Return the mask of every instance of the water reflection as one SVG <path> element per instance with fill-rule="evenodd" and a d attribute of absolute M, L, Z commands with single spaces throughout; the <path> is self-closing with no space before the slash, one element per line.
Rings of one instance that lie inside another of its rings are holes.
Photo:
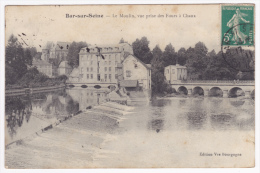
<path fill-rule="evenodd" d="M 238 130 L 254 130 L 254 102 L 250 99 L 225 98 L 166 98 L 162 99 L 153 100 L 151 104 L 147 108 L 143 107 L 138 113 L 148 117 L 148 130 L 158 131 L 163 130 L 229 130 L 233 129 Z"/>
<path fill-rule="evenodd" d="M 250 99 L 224 98 L 218 98 L 212 97 L 206 98 L 180 98 L 176 97 L 174 98 L 153 99 L 149 104 L 142 104 L 138 98 L 135 105 L 136 111 L 129 118 L 133 120 L 138 128 L 140 128 L 157 133 L 165 131 L 177 130 L 228 130 L 232 129 L 239 130 L 254 130 L 254 101 Z M 74 114 L 80 110 L 85 110 L 90 106 L 100 104 L 106 101 L 108 92 L 94 89 L 84 89 L 76 87 L 72 89 L 62 90 L 51 92 L 29 95 L 6 97 L 5 111 L 6 123 L 6 136 L 12 140 L 18 139 L 26 136 L 65 116 Z"/>
<path fill-rule="evenodd" d="M 99 104 L 105 101 L 107 94 L 103 92 L 98 92 L 94 90 L 82 89 L 78 90 L 73 89 L 69 90 L 59 90 L 51 92 L 39 93 L 30 95 L 14 96 L 7 96 L 5 104 L 6 130 L 6 134 L 9 141 L 15 140 L 26 136 L 39 130 L 43 127 L 57 120 L 72 114 L 74 114 L 80 110 L 85 110 L 87 106 L 92 105 Z"/>

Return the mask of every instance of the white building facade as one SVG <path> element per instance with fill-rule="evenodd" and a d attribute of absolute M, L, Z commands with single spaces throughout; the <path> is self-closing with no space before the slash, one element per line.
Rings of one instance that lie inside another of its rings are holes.
<path fill-rule="evenodd" d="M 104 45 L 92 46 L 86 47 L 81 49 L 79 53 L 79 82 L 89 84 L 116 84 L 123 79 L 122 62 L 128 54 L 133 54 L 132 46 L 127 43 L 122 43 L 115 45 Z"/>
<path fill-rule="evenodd" d="M 183 80 L 187 80 L 187 68 L 185 66 L 181 66 L 178 64 L 174 65 L 170 65 L 166 67 L 165 66 L 164 73 L 165 77 L 167 81 L 169 84 L 173 84 L 179 82 Z"/>
<path fill-rule="evenodd" d="M 127 87 L 142 87 L 143 89 L 150 90 L 151 88 L 151 69 L 150 64 L 145 64 L 133 55 L 129 55 L 123 62 L 123 75 L 124 79 L 120 84 L 120 86 Z"/>

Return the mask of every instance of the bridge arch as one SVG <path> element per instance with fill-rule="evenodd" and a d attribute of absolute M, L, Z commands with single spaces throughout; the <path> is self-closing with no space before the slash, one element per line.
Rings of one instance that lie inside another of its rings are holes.
<path fill-rule="evenodd" d="M 177 91 L 178 91 L 178 93 L 186 95 L 188 94 L 188 89 L 184 86 L 180 86 Z"/>
<path fill-rule="evenodd" d="M 216 97 L 223 97 L 223 92 L 221 88 L 217 87 L 213 87 L 209 89 L 209 93 L 208 96 L 210 96 L 213 97 L 211 96 Z"/>
<path fill-rule="evenodd" d="M 230 89 L 228 93 L 229 95 L 229 97 L 234 97 L 245 96 L 245 92 L 239 87 L 234 87 Z"/>
<path fill-rule="evenodd" d="M 95 85 L 94 88 L 96 89 L 100 89 L 102 87 L 99 85 Z"/>
<path fill-rule="evenodd" d="M 202 87 L 198 86 L 197 86 L 193 88 L 192 93 L 194 95 L 204 95 L 204 91 Z"/>
<path fill-rule="evenodd" d="M 89 86 L 85 85 L 81 85 L 81 88 L 87 88 Z"/>

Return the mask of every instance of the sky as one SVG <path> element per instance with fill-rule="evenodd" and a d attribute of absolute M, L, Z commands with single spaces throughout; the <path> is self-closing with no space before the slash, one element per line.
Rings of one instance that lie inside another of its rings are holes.
<path fill-rule="evenodd" d="M 221 48 L 221 17 L 219 5 L 101 5 L 97 6 L 93 5 L 84 6 L 7 6 L 5 10 L 6 16 L 6 42 L 12 33 L 18 37 L 20 42 L 25 42 L 29 47 L 36 47 L 39 52 L 47 41 L 64 41 L 68 42 L 77 41 L 84 41 L 90 44 L 117 44 L 121 38 L 131 44 L 137 39 L 141 39 L 144 35 L 150 42 L 149 46 L 151 50 L 158 44 L 163 51 L 167 44 L 171 43 L 177 52 L 182 47 L 186 48 L 193 47 L 196 43 L 200 41 L 204 43 L 210 52 L 213 48 L 217 53 Z M 103 18 L 66 18 L 66 14 L 73 15 L 103 15 Z M 136 17 L 127 18 L 118 16 L 121 14 L 128 16 L 132 15 Z M 194 17 L 183 17 L 189 15 Z M 158 17 L 159 14 L 165 17 Z M 171 15 L 176 17 L 168 17 Z M 112 17 L 116 15 L 118 17 Z"/>

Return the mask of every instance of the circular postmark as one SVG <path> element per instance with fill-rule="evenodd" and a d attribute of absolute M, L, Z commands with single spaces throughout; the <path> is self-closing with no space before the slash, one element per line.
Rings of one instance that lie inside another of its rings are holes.
<path fill-rule="evenodd" d="M 254 46 L 254 25 L 249 23 L 242 23 L 244 24 L 239 24 L 232 27 L 228 29 L 228 31 L 224 33 L 221 43 L 221 48 L 222 56 L 226 63 L 232 68 L 237 71 L 244 72 L 253 72 L 255 67 L 255 56 L 254 49 L 252 49 L 252 46 Z M 244 34 L 246 32 L 249 34 Z"/>

